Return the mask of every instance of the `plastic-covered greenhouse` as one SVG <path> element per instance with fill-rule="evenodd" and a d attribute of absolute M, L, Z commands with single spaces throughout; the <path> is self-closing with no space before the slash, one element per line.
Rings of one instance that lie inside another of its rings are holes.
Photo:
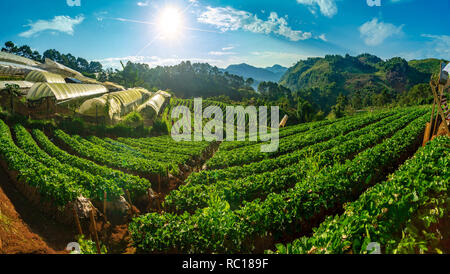
<path fill-rule="evenodd" d="M 57 101 L 65 100 L 84 97 L 102 94 L 107 92 L 107 88 L 101 85 L 76 84 L 50 83 L 37 83 L 32 86 L 27 95 L 27 100 L 31 101 L 35 101 L 39 100 L 43 98 L 51 97 L 55 97 Z"/>
<path fill-rule="evenodd" d="M 136 88 L 123 91 L 115 92 L 106 94 L 100 97 L 95 98 L 85 101 L 80 107 L 78 111 L 81 115 L 95 117 L 108 117 L 112 120 L 117 119 L 133 111 L 150 97 L 152 93 L 144 89 L 140 88 Z"/>
<path fill-rule="evenodd" d="M 12 54 L 5 52 L 1 52 L 0 50 L 0 61 L 14 63 L 26 65 L 31 66 L 36 66 L 41 64 L 35 61 L 24 57 L 23 57 Z"/>
<path fill-rule="evenodd" d="M 32 71 L 27 74 L 25 81 L 36 82 L 56 83 L 65 83 L 65 79 L 61 76 L 60 75 L 44 71 Z"/>
<path fill-rule="evenodd" d="M 145 103 L 138 107 L 137 111 L 142 114 L 145 119 L 152 119 L 157 116 L 160 112 L 162 107 L 167 99 L 171 95 L 163 91 L 159 91 L 147 101 Z"/>
<path fill-rule="evenodd" d="M 42 64 L 39 66 L 49 71 L 54 73 L 61 74 L 67 77 L 84 77 L 81 73 L 56 62 L 48 58 L 45 58 L 45 64 Z"/>
<path fill-rule="evenodd" d="M 26 81 L 17 81 L 11 80 L 13 81 L 7 80 L 9 81 L 0 81 L 0 90 L 1 90 L 5 89 L 7 84 L 10 85 L 16 85 L 20 88 L 18 89 L 28 89 L 32 87 L 35 83 Z"/>

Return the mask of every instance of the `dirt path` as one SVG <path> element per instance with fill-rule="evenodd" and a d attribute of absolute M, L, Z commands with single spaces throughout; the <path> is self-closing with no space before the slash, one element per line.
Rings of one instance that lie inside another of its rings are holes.
<path fill-rule="evenodd" d="M 73 241 L 73 230 L 55 222 L 44 216 L 19 193 L 12 184 L 4 170 L 0 167 L 0 254 L 8 254 L 27 253 L 43 254 L 66 253 L 64 250 L 67 244 Z"/>

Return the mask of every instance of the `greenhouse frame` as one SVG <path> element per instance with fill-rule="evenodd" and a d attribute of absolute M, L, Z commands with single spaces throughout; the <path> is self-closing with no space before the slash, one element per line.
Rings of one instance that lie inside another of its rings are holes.
<path fill-rule="evenodd" d="M 57 101 L 59 101 L 90 96 L 102 94 L 109 92 L 105 87 L 101 85 L 79 84 L 47 83 L 37 83 L 32 86 L 27 95 L 27 100 L 31 101 L 35 101 L 39 100 L 43 98 L 51 97 L 55 97 Z"/>
<path fill-rule="evenodd" d="M 32 71 L 27 74 L 25 81 L 34 82 L 57 83 L 66 83 L 64 78 L 60 75 L 44 71 Z"/>
<path fill-rule="evenodd" d="M 136 88 L 128 90 L 110 93 L 104 95 L 100 97 L 95 98 L 85 101 L 80 107 L 78 111 L 81 115 L 93 117 L 109 117 L 111 120 L 116 119 L 120 119 L 120 117 L 124 116 L 133 111 L 152 95 L 152 93 L 142 88 Z"/>

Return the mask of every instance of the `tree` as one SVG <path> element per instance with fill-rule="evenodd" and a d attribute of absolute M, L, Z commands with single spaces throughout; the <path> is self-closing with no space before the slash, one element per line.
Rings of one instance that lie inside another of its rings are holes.
<path fill-rule="evenodd" d="M 312 105 L 309 101 L 303 99 L 299 99 L 297 106 L 297 113 L 296 111 L 297 118 L 300 123 L 303 123 L 312 121 L 316 113 L 316 112 Z"/>
<path fill-rule="evenodd" d="M 335 117 L 338 118 L 343 117 L 345 113 L 345 108 L 347 104 L 347 98 L 341 93 L 340 93 L 336 101 L 336 103 L 333 107 L 332 105 L 332 113 L 334 113 Z"/>

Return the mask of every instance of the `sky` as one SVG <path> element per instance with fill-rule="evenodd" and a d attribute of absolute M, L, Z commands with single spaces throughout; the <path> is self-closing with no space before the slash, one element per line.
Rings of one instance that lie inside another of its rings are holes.
<path fill-rule="evenodd" d="M 398 56 L 408 59 L 439 58 L 450 60 L 450 1 L 446 0 L 139 0 L 1 0 L 0 5 L 0 43 L 11 41 L 18 45 L 26 44 L 42 53 L 49 48 L 91 60 L 99 61 L 106 67 L 120 68 L 120 60 L 146 63 L 153 67 L 159 65 L 174 65 L 186 60 L 193 62 L 205 62 L 223 68 L 231 64 L 247 63 L 259 67 L 266 67 L 278 64 L 288 67 L 303 59 L 331 54 L 351 54 L 370 53 L 386 59 Z"/>

